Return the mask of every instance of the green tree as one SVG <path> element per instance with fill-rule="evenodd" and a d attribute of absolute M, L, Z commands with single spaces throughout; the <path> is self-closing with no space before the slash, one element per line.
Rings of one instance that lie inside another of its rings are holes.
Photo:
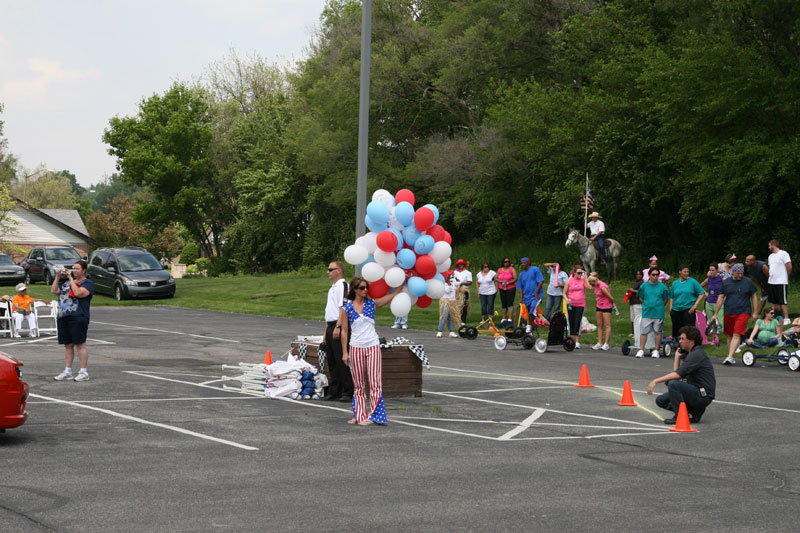
<path fill-rule="evenodd" d="M 27 204 L 38 209 L 75 209 L 79 203 L 78 197 L 73 192 L 72 185 L 68 177 L 61 173 L 45 172 L 33 176 L 22 182 L 17 183 L 11 188 L 11 192 L 18 198 L 24 198 Z"/>
<path fill-rule="evenodd" d="M 211 154 L 216 110 L 201 89 L 190 89 L 181 83 L 176 83 L 162 95 L 155 95 L 141 102 L 137 116 L 111 119 L 103 137 L 104 141 L 110 146 L 109 153 L 117 158 L 117 166 L 123 180 L 134 185 L 147 187 L 153 196 L 151 201 L 137 204 L 136 216 L 139 221 L 148 221 L 158 227 L 165 227 L 179 221 L 209 256 L 219 255 L 223 247 L 222 235 L 227 227 L 236 217 L 235 193 L 228 174 L 217 172 Z"/>

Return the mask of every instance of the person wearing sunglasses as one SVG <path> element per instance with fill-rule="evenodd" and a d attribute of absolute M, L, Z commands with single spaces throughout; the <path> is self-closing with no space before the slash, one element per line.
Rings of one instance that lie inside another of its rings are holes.
<path fill-rule="evenodd" d="M 570 335 L 575 342 L 575 349 L 580 348 L 581 323 L 586 304 L 586 295 L 585 291 L 592 288 L 587 281 L 583 267 L 576 267 L 573 274 L 568 280 L 565 287 L 565 295 L 568 311 L 568 319 Z"/>
<path fill-rule="evenodd" d="M 496 279 L 497 279 L 502 311 L 502 319 L 499 327 L 512 328 L 514 300 L 515 300 L 518 275 L 511 263 L 511 259 L 507 257 L 503 259 L 502 264 L 498 269 Z"/>
<path fill-rule="evenodd" d="M 634 356 L 638 358 L 644 357 L 644 351 L 648 335 L 652 332 L 655 336 L 655 347 L 651 354 L 651 358 L 660 358 L 660 346 L 663 333 L 663 327 L 666 306 L 669 302 L 670 293 L 666 285 L 658 280 L 661 273 L 658 268 L 650 268 L 648 272 L 648 279 L 639 287 L 638 296 L 642 301 L 642 317 L 640 323 L 639 349 Z"/>
<path fill-rule="evenodd" d="M 328 356 L 327 360 L 329 369 L 330 381 L 324 400 L 333 401 L 352 402 L 353 390 L 353 383 L 350 370 L 343 360 L 343 355 L 340 338 L 341 324 L 339 320 L 341 308 L 347 300 L 348 287 L 343 278 L 344 274 L 343 262 L 335 261 L 329 264 L 327 275 L 332 284 L 328 292 L 328 297 L 325 309 L 325 316 L 326 326 L 324 336 L 323 348 Z"/>
<path fill-rule="evenodd" d="M 782 320 L 776 316 L 777 311 L 774 306 L 770 306 L 765 309 L 762 318 L 758 319 L 754 327 L 752 328 L 752 332 L 746 342 L 747 344 L 756 348 L 762 348 L 773 347 L 779 345 L 783 327 Z"/>
<path fill-rule="evenodd" d="M 340 310 L 341 342 L 344 363 L 349 365 L 353 380 L 354 389 L 353 402 L 353 417 L 348 423 L 361 425 L 386 424 L 387 420 L 382 394 L 382 358 L 379 337 L 375 328 L 375 309 L 389 303 L 401 291 L 397 288 L 391 293 L 374 300 L 368 294 L 369 282 L 358 276 L 351 279 L 348 300 Z M 369 381 L 369 403 L 367 397 L 367 381 Z"/>

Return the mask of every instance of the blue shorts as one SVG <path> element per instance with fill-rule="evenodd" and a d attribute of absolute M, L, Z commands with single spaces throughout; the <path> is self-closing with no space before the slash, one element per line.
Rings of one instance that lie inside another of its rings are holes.
<path fill-rule="evenodd" d="M 88 318 L 69 316 L 57 318 L 58 344 L 82 344 L 86 342 L 89 322 Z"/>

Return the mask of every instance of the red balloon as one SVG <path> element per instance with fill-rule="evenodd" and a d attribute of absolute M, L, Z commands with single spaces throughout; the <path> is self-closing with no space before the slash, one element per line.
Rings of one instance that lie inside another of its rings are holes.
<path fill-rule="evenodd" d="M 432 299 L 426 295 L 425 295 L 418 297 L 416 304 L 418 307 L 422 308 L 426 308 L 431 305 Z"/>
<path fill-rule="evenodd" d="M 413 206 L 415 202 L 415 198 L 413 193 L 407 189 L 402 189 L 397 192 L 395 196 L 395 200 L 396 204 L 405 201 L 409 203 Z"/>
<path fill-rule="evenodd" d="M 452 238 L 449 232 L 445 231 L 445 235 L 443 240 L 449 244 L 452 244 Z"/>
<path fill-rule="evenodd" d="M 434 260 L 428 255 L 423 255 L 418 258 L 415 267 L 416 271 L 419 273 L 420 277 L 426 278 L 426 276 L 430 277 L 431 275 L 435 275 L 436 271 L 436 266 Z"/>
<path fill-rule="evenodd" d="M 390 288 L 383 278 L 369 284 L 368 293 L 370 297 L 374 299 L 379 298 L 387 294 Z"/>
<path fill-rule="evenodd" d="M 423 232 L 430 228 L 433 224 L 435 216 L 432 210 L 426 207 L 421 207 L 415 212 L 414 219 L 414 224 L 417 229 L 421 232 Z"/>
<path fill-rule="evenodd" d="M 445 232 L 444 228 L 440 225 L 432 225 L 427 231 L 426 229 L 426 234 L 432 237 L 436 243 L 437 242 L 444 240 Z"/>
<path fill-rule="evenodd" d="M 437 272 L 435 268 L 433 271 L 425 273 L 426 274 L 419 274 L 418 272 L 419 277 L 421 277 L 426 280 L 432 279 L 436 274 Z"/>
<path fill-rule="evenodd" d="M 379 233 L 378 234 L 376 239 L 377 245 L 382 251 L 387 252 L 394 252 L 396 249 L 398 243 L 396 235 L 392 231 L 388 230 L 384 230 Z"/>

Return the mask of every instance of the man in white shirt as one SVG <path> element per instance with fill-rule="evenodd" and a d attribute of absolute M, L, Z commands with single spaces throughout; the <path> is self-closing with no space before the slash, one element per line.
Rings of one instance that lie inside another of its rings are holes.
<path fill-rule="evenodd" d="M 601 260 L 602 264 L 606 262 L 606 253 L 604 239 L 605 225 L 600 219 L 600 214 L 595 211 L 589 215 L 590 221 L 587 226 L 590 232 L 590 240 L 596 241 L 600 250 Z"/>
<path fill-rule="evenodd" d="M 769 275 L 768 279 L 767 294 L 769 303 L 773 304 L 778 312 L 784 319 L 788 317 L 788 301 L 787 292 L 789 279 L 792 269 L 792 264 L 789 254 L 785 251 L 780 249 L 778 241 L 773 239 L 769 243 L 769 249 L 771 253 L 768 259 Z"/>
<path fill-rule="evenodd" d="M 328 392 L 324 399 L 329 401 L 338 400 L 344 402 L 352 402 L 353 390 L 353 383 L 349 367 L 342 361 L 342 348 L 340 338 L 341 326 L 337 323 L 340 315 L 340 308 L 344 304 L 347 293 L 347 284 L 343 278 L 343 264 L 337 261 L 329 263 L 328 270 L 328 277 L 332 284 L 328 294 L 325 312 L 326 327 L 323 340 L 330 377 Z"/>

